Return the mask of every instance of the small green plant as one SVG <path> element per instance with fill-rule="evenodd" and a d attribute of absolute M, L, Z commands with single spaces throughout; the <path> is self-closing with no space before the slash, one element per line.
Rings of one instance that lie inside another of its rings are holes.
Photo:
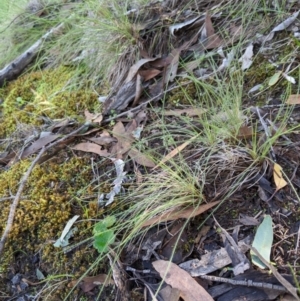
<path fill-rule="evenodd" d="M 109 216 L 104 219 L 96 224 L 95 225 L 93 231 L 94 237 L 94 241 L 93 246 L 97 249 L 99 253 L 102 253 L 108 251 L 108 246 L 113 243 L 114 243 L 116 237 L 113 229 L 107 229 L 113 226 L 115 224 L 116 220 L 115 216 Z"/>

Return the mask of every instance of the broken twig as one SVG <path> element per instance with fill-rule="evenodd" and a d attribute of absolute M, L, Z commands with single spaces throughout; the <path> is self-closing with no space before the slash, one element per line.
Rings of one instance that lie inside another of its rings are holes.
<path fill-rule="evenodd" d="M 240 286 L 254 287 L 258 288 L 269 289 L 284 292 L 288 292 L 288 290 L 283 286 L 270 283 L 260 282 L 255 282 L 251 280 L 238 280 L 225 278 L 221 277 L 206 275 L 199 275 L 200 278 L 211 281 L 218 282 L 226 283 L 228 284 Z"/>

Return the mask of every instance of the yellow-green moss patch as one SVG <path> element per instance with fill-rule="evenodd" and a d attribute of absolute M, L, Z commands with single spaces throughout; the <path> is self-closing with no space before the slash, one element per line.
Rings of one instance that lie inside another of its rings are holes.
<path fill-rule="evenodd" d="M 69 254 L 64 254 L 61 249 L 54 248 L 53 244 L 60 235 L 68 220 L 76 214 L 80 214 L 81 219 L 88 212 L 88 218 L 100 217 L 97 207 L 86 204 L 86 209 L 76 201 L 87 193 L 86 188 L 92 180 L 93 174 L 90 169 L 90 163 L 88 159 L 74 157 L 67 162 L 60 163 L 48 162 L 35 168 L 32 173 L 23 194 L 26 198 L 21 200 L 17 209 L 12 230 L 6 245 L 0 268 L 3 273 L 16 262 L 24 259 L 22 263 L 22 272 L 32 269 L 32 263 L 28 258 L 39 257 L 42 271 L 47 275 L 55 274 L 68 274 L 78 276 L 82 275 L 82 269 L 88 268 L 95 259 L 97 254 L 93 249 L 77 248 Z M 14 165 L 11 169 L 0 174 L 0 197 L 6 197 L 16 193 L 21 177 L 30 165 L 30 161 L 22 161 Z M 77 223 L 78 231 L 72 242 L 76 243 L 92 236 L 92 223 L 89 219 Z M 0 233 L 5 227 L 10 207 L 11 201 L 1 201 L 0 206 Z M 69 256 L 76 256 L 76 260 L 70 261 Z M 91 202 L 96 201 L 91 198 Z"/>
<path fill-rule="evenodd" d="M 75 71 L 70 68 L 64 67 L 57 68 L 59 69 L 35 72 L 25 75 L 10 83 L 4 88 L 0 90 L 0 95 L 3 100 L 2 107 L 2 115 L 0 121 L 0 137 L 6 137 L 16 130 L 17 124 L 28 124 L 36 126 L 42 125 L 52 120 L 67 117 L 84 120 L 84 110 L 87 109 L 92 112 L 99 111 L 100 108 L 96 93 L 83 89 L 83 88 L 69 90 L 68 83 Z"/>

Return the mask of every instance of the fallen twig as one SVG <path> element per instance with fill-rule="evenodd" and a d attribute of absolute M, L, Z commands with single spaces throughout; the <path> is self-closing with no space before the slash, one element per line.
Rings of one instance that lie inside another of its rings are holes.
<path fill-rule="evenodd" d="M 238 280 L 220 277 L 208 275 L 199 275 L 200 278 L 211 281 L 217 282 L 228 283 L 228 284 L 241 286 L 254 287 L 266 289 L 269 289 L 284 292 L 288 292 L 287 288 L 285 286 L 264 282 L 253 282 L 255 281 L 244 279 L 246 280 Z"/>
<path fill-rule="evenodd" d="M 0 202 L 10 200 L 12 200 L 16 197 L 14 196 L 9 196 L 11 197 L 6 197 L 0 198 Z M 26 199 L 26 196 L 22 197 L 20 198 L 22 199 Z"/>
<path fill-rule="evenodd" d="M 0 257 L 1 257 L 5 244 L 5 243 L 13 225 L 13 222 L 17 206 L 18 206 L 21 195 L 24 189 L 26 183 L 34 167 L 37 163 L 38 161 L 45 151 L 45 147 L 43 147 L 36 158 L 35 159 L 31 164 L 29 168 L 22 178 L 16 195 L 12 204 L 11 205 L 9 214 L 5 229 L 1 238 L 0 245 Z"/>

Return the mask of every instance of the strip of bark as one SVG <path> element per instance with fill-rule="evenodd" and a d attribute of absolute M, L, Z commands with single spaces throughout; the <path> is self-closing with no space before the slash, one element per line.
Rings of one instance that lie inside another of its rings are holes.
<path fill-rule="evenodd" d="M 8 81 L 10 81 L 16 79 L 23 71 L 34 59 L 40 50 L 43 43 L 45 41 L 50 37 L 53 35 L 58 33 L 64 27 L 64 23 L 62 23 L 57 26 L 51 29 L 23 53 L 13 61 L 10 63 L 0 71 L 0 87 L 1 87 Z"/>

